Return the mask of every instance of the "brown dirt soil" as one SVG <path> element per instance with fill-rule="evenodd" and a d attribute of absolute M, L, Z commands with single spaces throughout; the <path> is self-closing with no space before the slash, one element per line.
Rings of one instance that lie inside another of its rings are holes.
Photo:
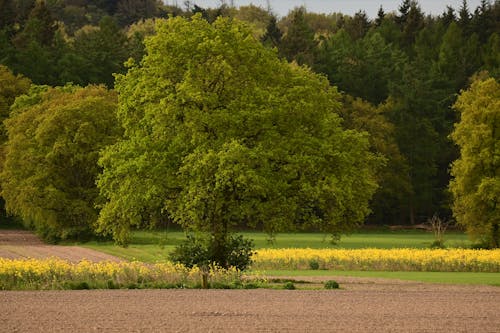
<path fill-rule="evenodd" d="M 346 284 L 342 290 L 321 291 L 247 290 L 114 290 L 19 292 L 7 291 L 0 292 L 1 332 L 317 332 L 500 332 L 500 317 L 497 312 L 500 302 L 500 288 L 490 287 L 473 287 L 438 285 L 422 285 L 409 288 L 406 284 L 387 285 L 374 283 L 368 288 L 359 287 L 352 289 Z"/>
<path fill-rule="evenodd" d="M 0 258 L 19 259 L 33 258 L 38 259 L 56 257 L 73 262 L 77 262 L 85 259 L 96 262 L 101 261 L 121 261 L 121 259 L 101 252 L 76 246 L 57 246 L 44 244 L 41 240 L 31 233 L 27 231 L 17 230 L 0 230 Z"/>
<path fill-rule="evenodd" d="M 500 333 L 500 318 L 498 311 L 500 304 L 500 288 L 488 286 L 444 285 L 373 278 L 335 277 L 342 289 L 336 290 L 130 290 L 52 291 L 0 291 L 0 332 L 266 332 L 477 332 Z M 5 253 L 5 247 L 34 247 L 30 251 L 43 251 L 48 254 L 74 260 L 83 255 L 78 248 L 45 245 L 28 233 L 1 231 L 0 236 L 0 257 Z M 329 277 L 294 277 L 294 279 L 319 283 Z M 85 258 L 98 260 L 102 258 L 100 254 L 91 257 L 84 254 Z"/>

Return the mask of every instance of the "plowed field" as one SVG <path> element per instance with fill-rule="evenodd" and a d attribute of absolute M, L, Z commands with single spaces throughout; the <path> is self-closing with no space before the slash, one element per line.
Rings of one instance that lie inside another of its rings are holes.
<path fill-rule="evenodd" d="M 45 244 L 30 232 L 17 230 L 0 230 L 0 257 L 12 259 L 34 258 L 39 259 L 52 257 L 56 257 L 73 262 L 77 262 L 83 259 L 97 262 L 106 260 L 113 261 L 118 261 L 122 259 L 104 253 L 76 246 L 58 246 Z"/>

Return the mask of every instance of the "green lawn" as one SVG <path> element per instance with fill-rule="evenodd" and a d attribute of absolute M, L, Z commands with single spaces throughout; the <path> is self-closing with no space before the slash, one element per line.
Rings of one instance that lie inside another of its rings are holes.
<path fill-rule="evenodd" d="M 269 243 L 267 234 L 260 232 L 242 232 L 244 236 L 254 240 L 256 249 L 263 248 L 349 248 L 353 249 L 360 248 L 428 248 L 434 239 L 432 233 L 420 231 L 365 231 L 342 237 L 341 241 L 337 244 L 332 244 L 328 235 L 317 233 L 286 233 L 278 234 L 274 243 Z M 184 239 L 184 233 L 180 231 L 172 231 L 168 232 L 160 231 L 134 231 L 130 245 L 126 248 L 115 245 L 111 242 L 90 242 L 79 245 L 104 252 L 130 260 L 136 260 L 151 263 L 164 261 L 170 251 Z M 450 247 L 465 247 L 471 244 L 464 233 L 446 233 L 446 245 Z"/>

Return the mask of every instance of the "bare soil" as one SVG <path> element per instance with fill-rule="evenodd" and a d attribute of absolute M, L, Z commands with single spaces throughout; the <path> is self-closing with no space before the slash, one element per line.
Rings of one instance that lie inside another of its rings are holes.
<path fill-rule="evenodd" d="M 45 291 L 0 291 L 0 332 L 332 332 L 477 332 L 500 333 L 500 288 L 488 286 L 445 285 L 372 278 L 334 277 L 342 285 L 340 290 L 135 290 Z M 18 233 L 11 237 L 0 231 L 0 257 L 9 252 L 4 247 L 33 247 L 31 255 L 38 251 L 72 260 L 78 259 L 76 248 L 44 245 L 39 241 L 24 233 Z M 298 280 L 307 280 L 318 283 L 329 277 L 294 277 Z M 92 258 L 98 260 L 102 256 L 88 257 L 83 253 L 87 259 Z"/>
<path fill-rule="evenodd" d="M 403 283 L 389 287 L 375 283 L 368 288 L 351 288 L 346 284 L 342 290 L 319 291 L 245 290 L 98 290 L 84 291 L 0 292 L 0 331 L 7 332 L 318 332 L 500 332 L 500 317 L 498 313 L 500 302 L 500 288 L 488 287 L 466 287 L 435 285 L 408 286 Z"/>
<path fill-rule="evenodd" d="M 25 259 L 30 258 L 39 259 L 56 257 L 73 262 L 77 262 L 84 259 L 96 262 L 103 261 L 120 261 L 123 259 L 97 251 L 76 246 L 63 246 L 49 245 L 44 243 L 35 235 L 27 231 L 19 230 L 0 230 L 0 258 L 17 259 Z"/>

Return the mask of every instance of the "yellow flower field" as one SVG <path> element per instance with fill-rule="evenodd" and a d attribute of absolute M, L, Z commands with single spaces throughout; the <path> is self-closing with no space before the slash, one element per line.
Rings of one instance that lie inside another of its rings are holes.
<path fill-rule="evenodd" d="M 0 290 L 39 289 L 134 288 L 200 288 L 203 272 L 198 268 L 189 268 L 171 263 L 146 264 L 139 262 L 104 262 L 96 263 L 85 260 L 78 263 L 72 263 L 58 259 L 35 260 L 37 259 L 18 260 L 4 259 L 0 258 Z M 500 250 L 442 249 L 261 249 L 253 256 L 252 270 L 279 270 L 310 269 L 313 265 L 320 269 L 341 270 L 417 271 L 468 272 L 500 272 Z M 207 276 L 208 283 L 213 287 L 244 287 L 245 277 L 237 270 L 211 269 Z"/>
<path fill-rule="evenodd" d="M 189 288 L 198 287 L 202 280 L 202 271 L 197 267 L 190 269 L 183 266 L 170 263 L 162 263 L 151 265 L 138 262 L 106 262 L 96 263 L 85 260 L 75 264 L 59 259 L 38 260 L 34 259 L 22 260 L 0 259 L 0 290 L 23 289 L 60 289 L 115 288 L 140 288 L 144 287 L 151 288 Z M 241 281 L 241 273 L 235 270 L 212 269 L 208 273 L 208 284 L 222 286 Z"/>
<path fill-rule="evenodd" d="M 444 249 L 260 249 L 253 258 L 252 268 L 257 270 L 300 269 L 310 269 L 312 262 L 319 264 L 319 269 L 344 270 L 415 271 L 439 271 L 462 272 L 500 272 L 500 250 Z"/>

